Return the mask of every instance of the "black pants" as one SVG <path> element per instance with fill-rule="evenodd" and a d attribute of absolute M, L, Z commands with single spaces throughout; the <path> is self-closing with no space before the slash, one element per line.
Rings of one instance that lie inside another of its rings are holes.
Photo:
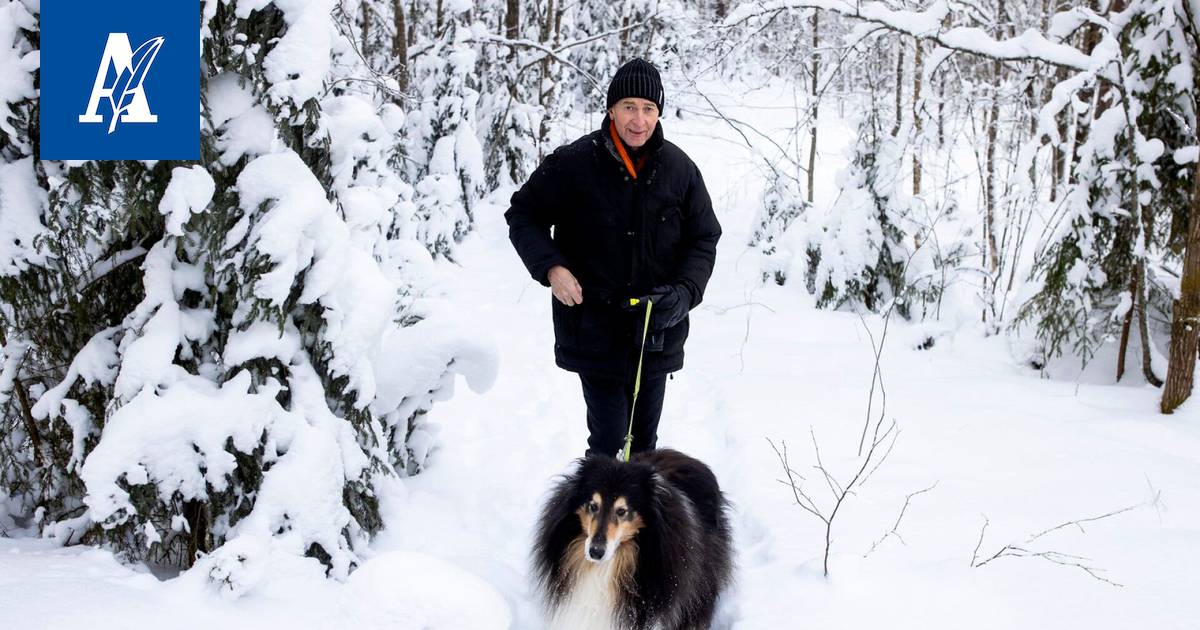
<path fill-rule="evenodd" d="M 625 436 L 629 428 L 631 403 L 633 398 L 633 379 L 622 379 L 580 373 L 580 378 L 587 410 L 587 423 L 590 433 L 586 455 L 614 456 L 623 449 Z M 643 375 L 638 395 L 633 421 L 632 453 L 654 449 L 657 441 L 657 431 L 663 404 L 667 374 L 650 376 Z"/>

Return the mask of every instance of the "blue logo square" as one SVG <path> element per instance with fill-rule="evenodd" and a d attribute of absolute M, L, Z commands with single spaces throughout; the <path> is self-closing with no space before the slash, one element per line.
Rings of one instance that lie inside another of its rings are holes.
<path fill-rule="evenodd" d="M 112 3 L 68 0 L 42 0 L 41 7 L 40 159 L 52 160 L 200 160 L 200 100 L 199 96 L 200 8 L 197 3 L 177 0 L 124 0 Z"/>

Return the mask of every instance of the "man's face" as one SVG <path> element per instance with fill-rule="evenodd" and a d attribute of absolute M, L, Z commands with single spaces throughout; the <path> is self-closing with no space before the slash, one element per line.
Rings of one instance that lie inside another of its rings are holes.
<path fill-rule="evenodd" d="M 632 148 L 639 148 L 647 142 L 655 130 L 659 116 L 659 111 L 654 102 L 646 99 L 630 97 L 622 99 L 613 105 L 609 110 L 609 116 L 616 126 L 618 134 L 625 144 Z"/>

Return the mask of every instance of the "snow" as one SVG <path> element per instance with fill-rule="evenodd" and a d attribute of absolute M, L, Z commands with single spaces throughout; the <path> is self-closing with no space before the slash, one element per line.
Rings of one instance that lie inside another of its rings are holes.
<path fill-rule="evenodd" d="M 717 628 L 745 630 L 792 628 L 997 629 L 1052 627 L 1190 629 L 1200 617 L 1200 457 L 1200 407 L 1192 400 L 1170 417 L 1157 413 L 1158 390 L 1134 379 L 1111 385 L 1112 357 L 1096 357 L 1107 378 L 1045 378 L 1023 367 L 1004 336 L 986 335 L 975 312 L 917 326 L 891 320 L 886 338 L 878 316 L 815 309 L 803 286 L 762 284 L 759 252 L 747 249 L 764 180 L 733 131 L 700 118 L 666 119 L 667 136 L 686 150 L 703 172 L 725 231 L 704 303 L 694 313 L 686 367 L 669 382 L 659 441 L 710 463 L 732 503 L 738 582 L 719 605 Z M 578 379 L 553 367 L 549 295 L 528 277 L 508 242 L 502 216 L 509 189 L 477 206 L 477 229 L 456 249 L 456 263 L 433 259 L 412 242 L 394 243 L 388 253 L 447 297 L 422 300 L 420 324 L 342 340 L 346 373 L 376 386 L 370 410 L 397 423 L 422 408 L 429 428 L 411 444 L 427 452 L 421 475 L 381 482 L 379 497 L 387 528 L 372 542 L 319 540 L 335 557 L 335 581 L 302 548 L 346 522 L 340 503 L 329 500 L 362 465 L 345 422 L 329 413 L 311 365 L 292 364 L 293 379 L 253 390 L 245 373 L 221 385 L 163 368 L 181 339 L 204 330 L 185 325 L 169 257 L 157 246 L 146 255 L 147 300 L 127 325 L 147 346 L 117 377 L 124 403 L 105 421 L 106 437 L 83 466 L 97 518 L 116 517 L 128 505 L 116 480 L 166 479 L 184 495 L 220 481 L 230 465 L 214 436 L 234 435 L 237 449 L 253 447 L 271 424 L 266 452 L 278 458 L 265 479 L 254 513 L 236 525 L 229 543 L 181 576 L 156 576 L 144 567 L 123 565 L 109 552 L 47 540 L 0 539 L 1 623 L 42 627 L 144 627 L 169 619 L 183 628 L 323 627 L 469 629 L 545 627 L 529 583 L 529 550 L 538 510 L 551 482 L 585 448 L 586 428 Z M 309 298 L 328 304 L 345 331 L 370 329 L 399 284 L 390 270 L 376 278 L 355 263 L 348 228 L 313 184 L 298 176 L 293 153 L 256 157 L 237 184 L 247 213 L 275 205 L 243 232 L 274 264 L 312 275 Z M 881 340 L 887 414 L 901 429 L 895 448 L 866 484 L 845 501 L 834 524 L 829 578 L 823 577 L 824 525 L 795 505 L 768 440 L 788 444 L 793 467 L 807 475 L 816 461 L 814 435 L 830 473 L 844 481 L 855 468 L 874 365 L 872 339 Z M 255 324 L 231 337 L 222 360 L 229 367 L 256 356 L 295 362 L 296 330 Z M 814 208 L 834 208 L 850 127 L 823 114 Z M 731 117 L 758 120 L 768 133 L 786 128 L 790 91 L 744 89 L 724 86 Z M 1003 557 L 973 568 L 1009 543 L 1074 555 L 1119 587 L 1041 558 Z M 1132 510 L 1025 541 L 1057 525 L 1128 508 Z M 568 135 L 592 129 L 600 118 L 595 113 L 575 118 Z M 294 409 L 279 407 L 272 386 L 291 391 Z M 471 386 L 456 391 L 448 365 Z M 101 360 L 79 374 L 104 375 Z M 191 443 L 208 456 L 202 472 Z M 136 348 L 123 338 L 117 345 L 126 356 Z"/>
<path fill-rule="evenodd" d="M 330 576 L 344 579 L 358 558 L 342 538 L 341 532 L 351 524 L 351 515 L 341 500 L 346 478 L 356 478 L 367 463 L 366 457 L 355 443 L 353 430 L 346 420 L 334 417 L 325 403 L 323 387 L 311 365 L 294 366 L 289 386 L 294 398 L 293 411 L 287 415 L 273 414 L 291 433 L 289 442 L 278 447 L 286 451 L 264 476 L 253 511 L 233 527 L 229 541 L 197 563 L 196 572 L 218 584 L 221 594 L 232 599 L 247 593 L 272 580 L 277 566 L 287 566 L 319 576 L 326 572 L 315 559 L 303 557 L 311 544 L 318 544 L 330 554 Z M 246 431 L 242 426 L 223 427 L 224 431 Z M 243 417 L 242 425 L 255 426 Z M 363 542 L 356 537 L 352 544 Z M 269 454 L 274 446 L 267 444 Z"/>
<path fill-rule="evenodd" d="M 321 128 L 318 133 L 330 139 L 331 167 L 335 188 L 344 189 L 348 187 L 353 178 L 358 161 L 371 154 L 380 155 L 388 138 L 383 120 L 376 114 L 373 104 L 364 98 L 356 95 L 345 95 L 328 99 L 322 102 Z"/>
<path fill-rule="evenodd" d="M 223 363 L 228 367 L 233 367 L 256 358 L 276 359 L 285 364 L 289 364 L 292 358 L 301 348 L 298 335 L 283 332 L 272 322 L 256 321 L 245 329 L 230 332 L 223 357 Z"/>
<path fill-rule="evenodd" d="M 270 85 L 267 93 L 275 104 L 291 104 L 298 109 L 305 101 L 319 96 L 329 71 L 334 35 L 329 15 L 335 4 L 335 0 L 243 0 L 237 0 L 235 13 L 240 18 L 246 18 L 251 12 L 273 3 L 282 13 L 288 28 L 263 61 L 266 77 Z"/>
<path fill-rule="evenodd" d="M 167 499 L 176 490 L 186 499 L 207 496 L 206 483 L 218 491 L 225 488 L 235 464 L 234 456 L 225 450 L 226 439 L 230 437 L 235 448 L 248 453 L 257 446 L 264 431 L 290 418 L 271 397 L 249 393 L 250 375 L 244 371 L 220 387 L 201 377 L 183 375 L 162 393 L 146 388 L 114 413 L 104 425 L 104 437 L 84 463 L 81 474 L 89 490 L 87 501 L 94 522 L 123 520 L 123 512 L 132 510 L 127 493 L 116 484 L 123 477 L 131 485 L 143 484 L 152 477 Z"/>
<path fill-rule="evenodd" d="M 123 336 L 118 348 L 122 357 L 120 370 L 115 381 L 115 392 L 121 401 L 131 399 L 145 388 L 172 382 L 185 372 L 173 363 L 177 348 L 186 341 L 207 339 L 213 328 L 212 314 L 206 311 L 180 307 L 178 297 L 186 288 L 203 289 L 195 284 L 177 286 L 176 281 L 187 279 L 190 275 L 183 269 L 190 266 L 175 259 L 174 248 L 164 240 L 156 244 L 146 256 L 143 265 L 146 296 L 131 315 L 126 318 L 125 327 L 138 333 Z"/>
<path fill-rule="evenodd" d="M 208 337 L 212 330 L 212 313 L 179 307 L 178 296 L 186 287 L 175 287 L 176 278 L 186 278 L 186 274 L 175 274 L 176 269 L 186 265 L 175 259 L 173 247 L 163 240 L 150 249 L 143 262 L 145 297 L 126 320 L 127 329 L 139 331 L 137 335 L 126 335 L 120 342 L 121 365 L 120 372 L 116 374 L 115 393 L 123 401 L 129 400 L 145 388 L 153 388 L 159 384 L 171 382 L 183 371 L 173 364 L 176 349 L 189 338 L 196 341 Z"/>
<path fill-rule="evenodd" d="M 510 627 L 511 615 L 508 604 L 497 589 L 477 576 L 435 556 L 413 551 L 392 551 L 374 557 L 350 577 L 341 598 L 341 605 L 348 613 L 339 622 L 342 626 L 404 630 L 467 628 L 474 630 L 503 630 Z"/>
<path fill-rule="evenodd" d="M 25 158 L 0 165 L 0 212 L 4 220 L 0 222 L 0 276 L 10 276 L 18 274 L 30 266 L 44 263 L 48 255 L 43 245 L 36 240 L 49 234 L 41 220 L 42 211 L 47 202 L 47 194 L 37 185 L 32 158 Z"/>
<path fill-rule="evenodd" d="M 277 307 L 282 305 L 290 292 L 294 277 L 312 263 L 316 237 L 323 232 L 322 228 L 336 224 L 331 220 L 333 211 L 326 199 L 324 190 L 295 152 L 285 151 L 256 158 L 243 169 L 237 180 L 240 206 L 249 216 L 265 203 L 269 206 L 265 215 L 256 221 L 250 233 L 250 242 L 257 251 L 268 258 L 274 265 L 272 270 L 262 275 L 255 284 L 254 294 Z"/>
<path fill-rule="evenodd" d="M 849 2 L 845 0 L 775 0 L 766 2 L 741 3 L 725 18 L 725 26 L 739 25 L 754 17 L 768 15 L 783 10 L 796 10 L 808 8 L 820 8 L 887 26 L 891 29 L 918 37 L 935 38 L 939 45 L 960 50 L 974 52 L 1001 59 L 1042 59 L 1057 65 L 1083 70 L 1104 67 L 1112 52 L 1100 47 L 1090 56 L 1066 44 L 1051 41 L 1037 31 L 1030 29 L 1015 36 L 1000 40 L 994 39 L 983 29 L 971 27 L 942 28 L 943 19 L 952 14 L 949 1 L 941 0 L 931 3 L 925 11 L 896 11 L 883 2 Z"/>
<path fill-rule="evenodd" d="M 68 391 L 81 378 L 88 386 L 94 383 L 111 384 L 117 375 L 116 367 L 118 363 L 117 347 L 112 338 L 118 331 L 118 327 L 112 327 L 95 334 L 75 356 L 63 381 L 46 391 L 32 407 L 32 416 L 39 419 L 63 417 L 71 429 L 73 438 L 72 452 L 67 468 L 72 468 L 81 463 L 84 451 L 84 440 L 92 435 L 94 425 L 89 413 L 74 400 L 66 398 Z"/>
<path fill-rule="evenodd" d="M 222 73 L 210 79 L 206 93 L 209 113 L 216 136 L 216 146 L 221 152 L 219 160 L 225 166 L 231 166 L 244 156 L 255 157 L 276 151 L 280 144 L 274 122 L 265 107 L 255 103 L 252 91 L 241 84 L 242 79 L 234 73 Z"/>
<path fill-rule="evenodd" d="M 290 294 L 297 274 L 304 274 L 304 288 L 298 299 L 301 304 L 320 303 L 325 324 L 324 338 L 333 350 L 328 364 L 332 375 L 349 377 L 348 390 L 357 392 L 359 408 L 366 407 L 377 392 L 372 362 L 378 355 L 377 341 L 392 324 L 392 316 L 398 287 L 384 275 L 372 254 L 352 242 L 349 228 L 326 199 L 324 189 L 295 152 L 285 151 L 255 158 L 238 177 L 239 204 L 249 216 L 265 204 L 267 208 L 250 229 L 249 242 L 256 251 L 266 257 L 275 266 L 260 277 L 254 287 L 255 295 L 280 308 Z"/>
<path fill-rule="evenodd" d="M 349 376 L 348 389 L 357 392 L 360 408 L 369 403 L 377 391 L 371 363 L 377 355 L 377 340 L 392 323 L 392 314 L 398 288 L 385 276 L 370 253 L 351 242 L 349 228 L 326 199 L 324 189 L 295 152 L 284 151 L 255 158 L 238 177 L 239 204 L 249 216 L 265 204 L 267 208 L 249 230 L 249 244 L 273 263 L 273 268 L 260 277 L 254 287 L 255 295 L 277 307 L 282 306 L 290 293 L 296 276 L 304 273 L 304 289 L 298 299 L 301 304 L 320 303 L 326 327 L 323 337 L 331 344 L 330 370 L 333 376 Z"/>
<path fill-rule="evenodd" d="M 408 327 L 391 329 L 381 340 L 381 359 L 377 366 L 377 377 L 381 392 L 370 406 L 374 413 L 384 415 L 397 411 L 406 416 L 419 409 L 427 409 L 433 400 L 449 400 L 454 390 L 454 379 L 445 375 L 445 367 L 453 361 L 455 371 L 463 376 L 472 392 L 482 393 L 490 389 L 495 381 L 499 363 L 492 337 L 472 338 L 467 332 L 477 328 L 448 312 L 441 312 L 436 316 Z M 430 392 L 429 400 L 406 396 L 406 392 Z"/>
<path fill-rule="evenodd" d="M 33 84 L 33 72 L 40 67 L 40 52 L 33 49 L 20 33 L 19 28 L 37 32 L 37 18 L 33 16 L 20 0 L 6 0 L 0 3 L 0 131 L 11 138 L 18 135 L 10 120 L 13 115 L 12 105 L 24 100 L 34 98 L 36 94 Z"/>
<path fill-rule="evenodd" d="M 190 219 L 192 214 L 202 212 L 210 202 L 215 191 L 215 184 L 211 176 L 203 167 L 197 165 L 190 167 L 175 167 L 172 171 L 172 177 L 160 203 L 160 211 L 166 218 L 166 233 L 178 236 L 183 236 L 183 225 Z"/>

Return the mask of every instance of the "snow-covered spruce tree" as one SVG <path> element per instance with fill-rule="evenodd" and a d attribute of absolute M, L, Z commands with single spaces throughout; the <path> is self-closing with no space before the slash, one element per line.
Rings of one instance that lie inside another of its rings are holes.
<path fill-rule="evenodd" d="M 494 189 L 507 185 L 518 185 L 526 180 L 537 164 L 538 150 L 537 132 L 541 117 L 540 107 L 521 100 L 516 94 L 512 94 L 506 89 L 501 92 L 493 94 L 485 111 L 492 111 L 488 132 L 487 153 L 485 157 L 485 182 L 488 189 Z"/>
<path fill-rule="evenodd" d="M 902 226 L 909 212 L 910 200 L 899 191 L 903 183 L 900 176 L 902 154 L 897 137 L 889 135 L 882 128 L 874 108 L 869 108 L 860 120 L 855 144 L 848 150 L 849 164 L 838 175 L 836 181 L 838 192 L 834 203 L 819 225 L 806 226 L 808 231 L 806 287 L 817 297 L 817 306 L 837 308 L 847 305 L 860 305 L 870 311 L 877 311 L 894 298 L 899 298 L 896 311 L 908 318 L 909 310 L 904 300 L 906 285 L 905 273 L 909 252 Z"/>
<path fill-rule="evenodd" d="M 75 326 L 57 334 L 34 325 L 40 317 L 70 323 L 88 315 L 76 303 L 53 303 L 60 292 L 60 279 L 44 267 L 53 262 L 51 249 L 56 243 L 42 218 L 47 208 L 46 173 L 36 158 L 38 138 L 38 108 L 35 88 L 39 66 L 38 4 L 15 0 L 0 0 L 0 532 L 16 530 L 18 517 L 58 515 L 78 509 L 79 483 L 61 472 L 72 454 L 69 430 L 64 422 L 52 427 L 35 421 L 31 410 L 34 399 L 45 388 L 38 367 L 70 361 L 64 346 L 85 341 Z"/>
<path fill-rule="evenodd" d="M 485 163 L 485 186 L 492 191 L 502 186 L 522 184 L 537 164 L 538 144 L 537 131 L 540 125 L 541 109 L 536 105 L 538 89 L 534 65 L 529 59 L 528 46 L 524 45 L 526 29 L 522 17 L 528 12 L 522 10 L 522 3 L 515 0 L 507 3 L 512 12 L 506 10 L 492 41 L 483 47 L 480 54 L 480 75 L 484 80 L 480 104 L 480 120 L 486 122 Z"/>
<path fill-rule="evenodd" d="M 21 383 L 32 403 L 25 414 L 17 405 L 4 408 L 2 441 L 32 465 L 19 468 L 43 533 L 66 541 L 102 542 L 125 555 L 189 566 L 198 560 L 202 572 L 234 595 L 253 587 L 267 564 L 290 563 L 344 577 L 357 561 L 357 551 L 381 525 L 376 489 L 392 475 L 417 469 L 429 445 L 417 423 L 434 399 L 448 394 L 454 371 L 467 371 L 475 387 L 491 379 L 491 361 L 474 345 L 438 329 L 437 314 L 410 296 L 428 254 L 414 241 L 393 240 L 396 224 L 410 221 L 402 184 L 388 168 L 400 122 L 388 98 L 369 90 L 347 91 L 340 76 L 363 76 L 332 18 L 333 0 L 277 5 L 262 1 L 203 4 L 202 162 L 191 166 L 160 162 L 43 163 L 49 190 L 40 213 L 45 252 L 4 277 L 4 331 L 21 344 L 22 356 L 5 362 L 6 382 Z M 43 444 L 40 457 L 26 428 L 31 422 Z"/>
<path fill-rule="evenodd" d="M 1075 151 L 1076 159 L 1064 198 L 1059 227 L 1039 253 L 1032 272 L 1036 290 L 1023 304 L 1013 325 L 1031 324 L 1041 353 L 1030 360 L 1041 364 L 1068 348 L 1086 364 L 1102 344 L 1120 339 L 1118 375 L 1123 370 L 1125 349 L 1131 334 L 1139 335 L 1144 375 L 1156 385 L 1165 373 L 1165 362 L 1156 349 L 1150 315 L 1164 316 L 1172 301 L 1186 225 L 1187 187 L 1180 185 L 1174 151 L 1195 143 L 1195 135 L 1177 121 L 1195 119 L 1190 102 L 1190 69 L 1182 73 L 1178 45 L 1185 42 L 1173 3 L 1136 2 L 1112 19 L 1098 50 L 1111 49 L 1108 62 L 1096 72 L 1082 72 L 1056 87 L 1054 96 L 1040 118 L 1046 122 L 1081 96 L 1090 97 L 1081 128 L 1086 130 L 1086 139 Z M 1043 122 L 1038 132 L 1055 143 L 1062 142 L 1055 127 Z"/>
<path fill-rule="evenodd" d="M 772 281 L 779 285 L 784 285 L 787 280 L 787 268 L 788 256 L 779 250 L 781 238 L 794 221 L 808 210 L 808 205 L 802 193 L 799 180 L 777 171 L 773 176 L 771 183 L 764 191 L 761 206 L 757 213 L 753 223 L 753 230 L 748 246 L 758 251 L 761 257 L 762 279 L 763 283 Z"/>
<path fill-rule="evenodd" d="M 476 131 L 479 94 L 474 77 L 478 52 L 469 41 L 472 35 L 471 2 L 452 0 L 444 5 L 443 29 L 426 54 L 421 57 L 416 68 L 416 91 L 425 96 L 419 116 L 413 116 L 411 126 L 414 138 L 423 144 L 423 158 L 416 187 L 416 236 L 435 255 L 453 259 L 453 249 L 472 230 L 474 206 L 482 196 L 485 178 L 481 145 Z"/>

